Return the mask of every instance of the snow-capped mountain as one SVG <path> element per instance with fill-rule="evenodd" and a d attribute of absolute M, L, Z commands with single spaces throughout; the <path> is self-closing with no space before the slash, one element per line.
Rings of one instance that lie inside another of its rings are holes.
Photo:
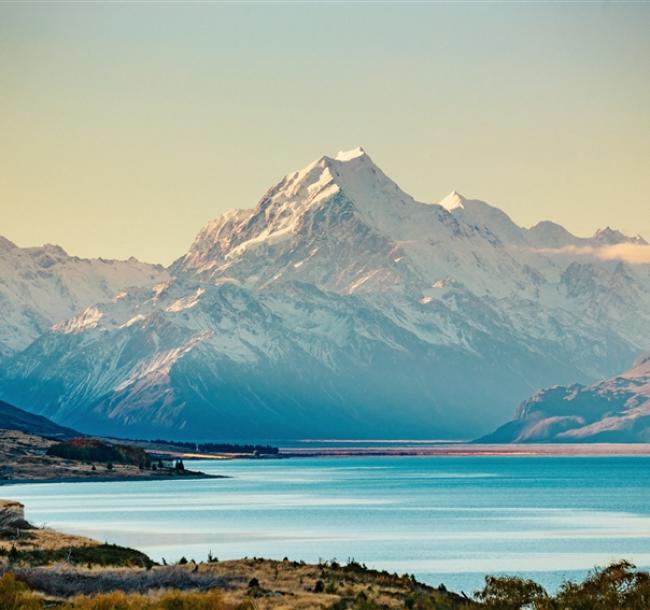
<path fill-rule="evenodd" d="M 483 439 L 487 442 L 650 442 L 650 352 L 637 360 L 631 369 L 612 378 L 590 386 L 576 384 L 569 386 L 556 386 L 541 390 L 520 405 L 514 419 Z"/>
<path fill-rule="evenodd" d="M 132 286 L 142 286 L 166 280 L 169 274 L 162 267 L 142 263 L 134 259 L 119 261 L 99 259 L 85 259 L 69 256 L 61 247 L 49 244 L 41 247 L 21 248 L 0 236 L 0 309 L 2 321 L 0 325 L 0 359 L 25 348 L 37 337 L 53 325 L 74 315 L 82 309 L 95 303 L 112 298 L 119 290 Z"/>
<path fill-rule="evenodd" d="M 650 347 L 650 264 L 626 262 L 618 247 L 647 248 L 646 242 L 609 229 L 583 239 L 548 221 L 529 229 L 517 226 L 504 212 L 484 202 L 465 198 L 454 191 L 439 203 L 417 202 L 384 174 L 361 148 L 333 157 L 324 157 L 284 177 L 252 209 L 231 211 L 205 225 L 187 253 L 171 266 L 169 279 L 152 287 L 138 287 L 92 306 L 55 327 L 6 362 L 0 378 L 0 396 L 18 406 L 42 404 L 42 414 L 82 430 L 204 438 L 391 435 L 468 437 L 482 433 L 504 420 L 514 404 L 549 383 L 588 382 L 609 375 Z"/>

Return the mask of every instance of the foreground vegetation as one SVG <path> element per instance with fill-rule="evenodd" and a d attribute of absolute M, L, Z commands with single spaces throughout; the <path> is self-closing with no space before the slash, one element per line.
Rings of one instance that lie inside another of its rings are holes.
<path fill-rule="evenodd" d="M 175 565 L 159 565 L 139 551 L 33 526 L 24 519 L 23 505 L 13 501 L 0 501 L 0 610 L 396 610 L 650 610 L 650 574 L 624 561 L 592 572 L 582 583 L 565 582 L 556 593 L 550 594 L 536 582 L 516 577 L 486 577 L 484 588 L 470 596 L 451 592 L 442 586 L 435 588 L 419 582 L 410 574 L 399 575 L 371 569 L 352 560 L 344 564 L 332 561 L 309 564 L 302 562 L 249 558 L 233 561 L 219 561 L 210 554 L 208 562 L 197 563 L 182 557 Z"/>
<path fill-rule="evenodd" d="M 381 610 L 398 608 L 418 610 L 647 610 L 650 606 L 650 575 L 623 561 L 593 572 L 581 583 L 566 582 L 555 595 L 550 595 L 536 582 L 515 577 L 487 577 L 484 588 L 471 598 L 446 591 L 444 587 L 432 588 L 417 582 L 414 578 L 370 570 L 353 562 L 343 567 L 334 562 L 315 566 L 294 562 L 254 559 L 235 562 L 212 563 L 183 567 L 163 566 L 147 570 L 152 576 L 148 584 L 140 578 L 140 590 L 121 591 L 119 583 L 106 578 L 103 570 L 95 570 L 94 578 L 112 589 L 88 594 L 52 595 L 46 579 L 75 581 L 81 574 L 59 567 L 38 573 L 33 569 L 5 568 L 0 581 L 0 609 L 5 610 L 128 610 L 297 610 L 317 609 L 328 610 Z M 136 570 L 122 570 L 121 575 L 126 589 L 131 589 Z M 157 571 L 174 575 L 166 581 L 154 576 Z M 225 570 L 230 576 L 224 579 L 218 575 Z M 241 575 L 257 574 L 246 581 Z"/>

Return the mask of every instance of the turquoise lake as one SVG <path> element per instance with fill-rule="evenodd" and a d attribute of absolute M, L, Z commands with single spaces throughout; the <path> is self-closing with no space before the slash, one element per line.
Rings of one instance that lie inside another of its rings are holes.
<path fill-rule="evenodd" d="M 414 574 L 425 582 L 471 593 L 481 586 L 485 573 L 513 573 L 533 577 L 552 590 L 564 579 L 582 577 L 592 567 L 625 557 L 641 567 L 650 568 L 650 457 L 345 457 L 186 463 L 191 468 L 231 476 L 227 479 L 170 481 L 12 485 L 0 489 L 0 496 L 24 501 L 30 521 L 67 531 L 142 549 L 156 560 L 205 559 L 210 551 L 220 559 L 256 556 L 312 561 L 335 558 L 342 563 L 349 558 L 393 572 Z"/>

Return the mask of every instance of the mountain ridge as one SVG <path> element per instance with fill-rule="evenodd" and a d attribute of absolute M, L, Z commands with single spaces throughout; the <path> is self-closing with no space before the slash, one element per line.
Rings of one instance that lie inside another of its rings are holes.
<path fill-rule="evenodd" d="M 186 254 L 173 263 L 164 281 L 128 289 L 54 325 L 23 350 L 9 357 L 0 376 L 0 395 L 18 404 L 39 404 L 43 414 L 86 431 L 147 435 L 181 434 L 191 438 L 290 437 L 328 435 L 376 436 L 388 428 L 401 435 L 468 437 L 499 425 L 516 404 L 548 383 L 591 382 L 619 370 L 650 345 L 650 265 L 600 259 L 593 238 L 577 238 L 558 225 L 541 223 L 530 229 L 521 228 L 497 207 L 453 193 L 460 205 L 417 202 L 379 169 L 362 148 L 332 157 L 324 156 L 279 180 L 252 209 L 229 211 L 204 225 Z M 588 242 L 584 250 L 566 250 L 567 237 Z"/>
<path fill-rule="evenodd" d="M 616 376 L 589 386 L 578 384 L 567 386 L 554 386 L 540 390 L 518 407 L 514 418 L 478 442 L 627 442 L 644 443 L 650 441 L 650 351 L 635 361 L 631 368 Z"/>
<path fill-rule="evenodd" d="M 35 339 L 53 325 L 78 313 L 81 309 L 111 298 L 120 290 L 133 285 L 144 285 L 157 282 L 169 276 L 161 266 L 138 262 L 134 257 L 124 261 L 97 258 L 85 259 L 69 255 L 60 246 L 49 244 L 38 247 L 21 248 L 6 238 L 0 236 L 0 309 L 3 315 L 3 322 L 0 326 L 0 360 L 26 348 Z"/>
<path fill-rule="evenodd" d="M 79 436 L 79 433 L 74 430 L 58 425 L 44 417 L 33 414 L 25 410 L 18 408 L 3 401 L 0 401 L 0 429 L 7 430 L 16 430 L 26 433 L 45 437 L 51 439 L 69 439 Z"/>

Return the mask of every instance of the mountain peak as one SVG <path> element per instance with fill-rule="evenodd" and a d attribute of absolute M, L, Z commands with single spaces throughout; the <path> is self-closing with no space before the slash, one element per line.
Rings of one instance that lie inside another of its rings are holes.
<path fill-rule="evenodd" d="M 467 199 L 455 190 L 452 190 L 448 195 L 439 202 L 439 206 L 440 205 L 450 211 L 455 209 L 464 207 L 464 203 Z"/>
<path fill-rule="evenodd" d="M 598 229 L 594 235 L 593 239 L 597 242 L 606 245 L 614 245 L 624 243 L 629 243 L 646 244 L 645 240 L 641 236 L 630 237 L 624 234 L 620 231 L 607 226 L 603 229 Z"/>
<path fill-rule="evenodd" d="M 334 160 L 346 162 L 360 157 L 367 156 L 366 152 L 360 145 L 359 147 L 346 151 L 339 151 L 336 156 Z"/>
<path fill-rule="evenodd" d="M 8 239 L 0 235 L 0 250 L 13 250 L 17 248 L 16 244 L 15 244 L 11 241 Z"/>

